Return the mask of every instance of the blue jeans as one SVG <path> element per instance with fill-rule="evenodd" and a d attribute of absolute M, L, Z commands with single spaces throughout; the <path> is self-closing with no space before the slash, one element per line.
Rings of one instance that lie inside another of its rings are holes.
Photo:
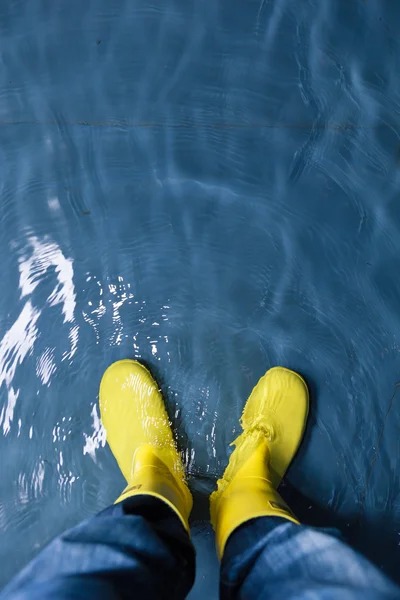
<path fill-rule="evenodd" d="M 0 597 L 15 600 L 81 599 L 112 600 L 133 598 L 137 600 L 168 599 L 183 599 L 193 585 L 195 569 L 195 552 L 188 535 L 176 515 L 160 500 L 147 496 L 136 496 L 111 507 L 60 536 L 43 551 L 4 589 Z M 220 596 L 222 600 L 293 599 L 338 598 L 343 599 L 400 598 L 400 590 L 364 558 L 333 535 L 310 527 L 298 526 L 281 519 L 263 517 L 248 522 L 237 529 L 229 538 L 221 564 Z"/>

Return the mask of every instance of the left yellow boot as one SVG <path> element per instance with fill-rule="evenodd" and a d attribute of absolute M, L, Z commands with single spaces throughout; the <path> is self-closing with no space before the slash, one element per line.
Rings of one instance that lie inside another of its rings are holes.
<path fill-rule="evenodd" d="M 179 517 L 185 528 L 189 532 L 188 521 L 192 506 L 192 496 L 186 484 L 182 462 L 175 445 L 171 428 L 161 392 L 149 371 L 139 362 L 126 359 L 112 364 L 103 375 L 99 395 L 101 419 L 106 432 L 107 440 L 128 485 L 116 502 L 135 495 L 150 495 L 160 499 L 170 506 Z"/>

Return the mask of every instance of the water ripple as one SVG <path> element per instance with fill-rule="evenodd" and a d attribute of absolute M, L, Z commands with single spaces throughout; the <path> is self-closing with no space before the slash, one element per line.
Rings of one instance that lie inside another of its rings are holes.
<path fill-rule="evenodd" d="M 210 491 L 229 458 L 229 444 L 238 432 L 238 420 L 247 395 L 266 369 L 279 363 L 301 371 L 312 387 L 312 409 L 306 441 L 287 478 L 311 506 L 326 508 L 329 522 L 351 531 L 353 541 L 397 576 L 399 523 L 398 434 L 400 414 L 396 397 L 387 412 L 400 371 L 399 287 L 397 281 L 400 234 L 399 190 L 400 86 L 398 75 L 400 5 L 386 0 L 376 2 L 248 0 L 245 11 L 238 2 L 101 0 L 82 4 L 42 6 L 16 1 L 0 9 L 1 54 L 0 59 L 1 200 L 0 237 L 3 283 L 0 299 L 0 448 L 3 458 L 0 483 L 1 584 L 59 531 L 113 502 L 125 484 L 105 443 L 97 407 L 98 384 L 105 368 L 114 360 L 132 356 L 147 362 L 159 381 L 193 489 L 200 495 Z M 304 519 L 312 523 L 317 511 L 307 509 Z"/>

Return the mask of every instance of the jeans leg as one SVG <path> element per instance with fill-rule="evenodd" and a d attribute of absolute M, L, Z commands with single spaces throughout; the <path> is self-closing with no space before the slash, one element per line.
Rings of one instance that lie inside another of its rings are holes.
<path fill-rule="evenodd" d="M 310 527 L 296 525 L 279 518 L 264 517 L 251 520 L 235 530 L 228 540 L 221 564 L 221 600 L 257 600 L 328 599 L 339 598 L 344 600 L 382 598 L 400 598 L 400 589 L 365 558 L 349 547 L 335 535 Z"/>
<path fill-rule="evenodd" d="M 195 552 L 188 535 L 176 514 L 167 505 L 157 498 L 143 495 L 130 498 L 107 509 L 61 535 L 39 554 L 4 590 L 0 598 L 15 600 L 58 599 L 114 600 L 133 598 L 138 599 L 183 599 L 193 585 L 194 575 Z"/>

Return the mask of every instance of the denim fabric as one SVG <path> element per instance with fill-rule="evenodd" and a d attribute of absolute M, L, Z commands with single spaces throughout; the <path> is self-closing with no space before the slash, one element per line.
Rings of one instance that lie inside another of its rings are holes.
<path fill-rule="evenodd" d="M 365 558 L 353 550 L 339 539 L 339 534 L 304 526 L 299 526 L 281 519 L 263 517 L 248 522 L 235 530 L 228 540 L 221 566 L 221 579 L 220 586 L 221 600 L 288 600 L 299 599 L 306 600 L 354 599 L 400 598 L 400 590 Z"/>
<path fill-rule="evenodd" d="M 162 501 L 146 496 L 138 496 L 113 506 L 65 533 L 55 540 L 8 585 L 0 596 L 0 600 L 56 600 L 77 599 L 115 600 L 132 598 L 136 600 L 169 599 L 183 600 L 194 582 L 195 553 L 188 536 L 176 515 Z M 282 519 L 261 518 L 250 521 L 237 529 L 229 538 L 221 566 L 221 600 L 325 599 L 400 598 L 399 589 L 364 558 L 352 550 L 336 537 L 320 530 L 288 523 Z"/>
<path fill-rule="evenodd" d="M 0 598 L 17 600 L 80 599 L 112 600 L 133 598 L 150 600 L 184 598 L 193 585 L 195 569 L 195 552 L 187 534 L 175 513 L 164 502 L 149 496 L 137 496 L 114 505 L 63 534 L 40 553 L 4 590 Z"/>

